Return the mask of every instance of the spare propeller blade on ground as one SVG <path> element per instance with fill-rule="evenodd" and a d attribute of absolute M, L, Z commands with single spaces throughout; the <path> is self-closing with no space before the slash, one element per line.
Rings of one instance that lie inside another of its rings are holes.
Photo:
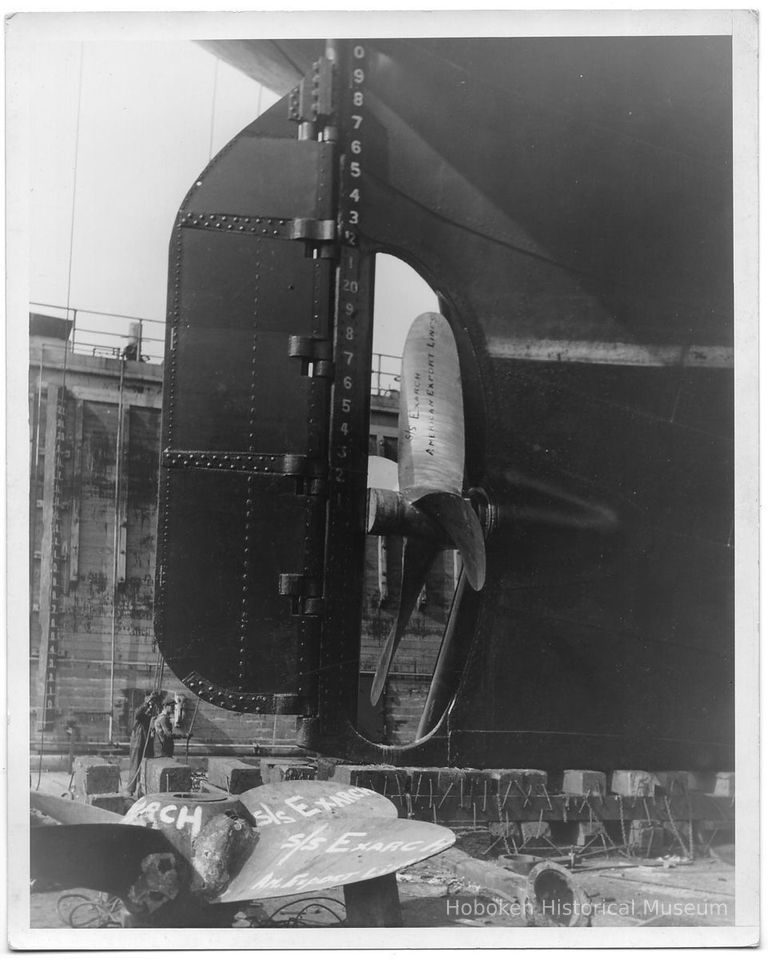
<path fill-rule="evenodd" d="M 317 781 L 287 782 L 264 785 L 222 800 L 203 793 L 160 793 L 140 798 L 123 817 L 81 803 L 32 792 L 31 806 L 66 825 L 33 827 L 31 841 L 32 877 L 70 887 L 81 886 L 117 894 L 140 921 L 163 925 L 180 916 L 186 922 L 201 906 L 317 891 L 339 885 L 354 885 L 389 875 L 444 850 L 456 841 L 453 832 L 441 826 L 397 818 L 397 809 L 389 799 L 367 788 Z"/>
<path fill-rule="evenodd" d="M 373 818 L 369 817 L 333 819 L 319 817 L 302 825 L 284 824 L 263 831 L 251 855 L 227 888 L 215 901 L 222 902 L 273 898 L 300 892 L 317 891 L 335 886 L 352 884 L 395 873 L 410 865 L 437 854 L 453 844 L 455 836 L 449 829 L 429 823 L 391 818 Z"/>

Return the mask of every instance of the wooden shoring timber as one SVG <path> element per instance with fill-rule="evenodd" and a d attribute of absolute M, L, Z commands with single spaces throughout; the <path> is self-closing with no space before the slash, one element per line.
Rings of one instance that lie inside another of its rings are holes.
<path fill-rule="evenodd" d="M 394 802 L 401 814 L 417 819 L 448 824 L 487 824 L 493 822 L 528 822 L 541 819 L 546 822 L 575 822 L 651 820 L 658 822 L 701 820 L 734 820 L 734 805 L 728 798 L 693 790 L 683 793 L 629 796 L 596 793 L 579 795 L 548 791 L 546 774 L 538 770 L 465 770 L 446 767 L 419 767 L 351 766 L 335 765 L 333 778 L 342 782 L 375 790 Z"/>

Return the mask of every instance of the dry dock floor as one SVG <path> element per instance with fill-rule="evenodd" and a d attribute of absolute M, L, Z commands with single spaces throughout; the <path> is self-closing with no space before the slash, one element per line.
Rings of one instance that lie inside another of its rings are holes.
<path fill-rule="evenodd" d="M 732 845 L 713 848 L 707 857 L 685 862 L 674 856 L 653 860 L 628 858 L 606 855 L 573 870 L 573 877 L 585 893 L 588 915 L 583 923 L 594 927 L 654 925 L 728 926 L 735 922 L 734 858 Z M 492 878 L 482 886 L 462 881 L 451 867 L 450 857 L 442 853 L 397 875 L 405 927 L 488 926 L 528 926 L 531 919 L 507 900 L 494 895 Z M 338 887 L 321 893 L 267 900 L 210 914 L 205 926 L 251 928 L 268 924 L 331 926 L 344 918 L 343 890 Z M 65 890 L 30 892 L 30 924 L 32 928 L 67 928 L 67 923 L 56 906 Z M 44 771 L 38 780 L 36 772 L 32 777 L 31 787 L 56 795 L 66 794 L 70 780 L 69 773 Z M 479 847 L 470 837 L 460 837 L 457 845 L 475 856 Z M 495 869 L 497 858 L 477 856 L 479 861 Z M 81 890 L 85 896 L 94 897 L 98 894 Z M 568 924 L 568 918 L 560 917 L 560 924 Z"/>

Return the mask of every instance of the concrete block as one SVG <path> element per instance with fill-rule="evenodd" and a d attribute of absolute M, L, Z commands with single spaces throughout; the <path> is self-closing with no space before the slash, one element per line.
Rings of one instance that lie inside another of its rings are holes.
<path fill-rule="evenodd" d="M 546 837 L 548 838 L 551 834 L 551 830 L 549 822 L 543 820 L 537 821 L 523 821 L 518 823 L 521 837 L 523 843 Z"/>
<path fill-rule="evenodd" d="M 667 796 L 672 796 L 685 795 L 689 790 L 689 773 L 686 771 L 655 771 L 651 774 L 656 778 L 658 784 Z"/>
<path fill-rule="evenodd" d="M 562 790 L 564 794 L 582 796 L 605 795 L 607 786 L 606 775 L 602 772 L 590 770 L 571 770 L 564 770 Z"/>
<path fill-rule="evenodd" d="M 712 772 L 692 772 L 690 771 L 686 773 L 687 779 L 687 788 L 689 792 L 696 792 L 711 793 L 715 790 L 716 774 Z"/>
<path fill-rule="evenodd" d="M 162 757 L 143 761 L 142 782 L 145 793 L 174 792 L 189 792 L 192 785 L 191 767 L 173 759 Z"/>
<path fill-rule="evenodd" d="M 491 837 L 503 836 L 512 842 L 513 847 L 522 845 L 522 839 L 519 825 L 516 821 L 495 820 L 488 822 L 488 830 Z"/>
<path fill-rule="evenodd" d="M 735 798 L 735 774 L 732 772 L 716 772 L 714 787 L 712 794 L 717 797 L 724 798 Z"/>
<path fill-rule="evenodd" d="M 601 834 L 605 834 L 605 828 L 600 822 L 579 821 L 575 844 L 578 846 L 583 846 L 589 844 L 594 848 L 599 848 L 602 844 L 595 838 Z"/>
<path fill-rule="evenodd" d="M 238 794 L 261 785 L 263 781 L 260 767 L 232 757 L 210 757 L 208 763 L 207 779 L 212 784 L 233 794 Z"/>
<path fill-rule="evenodd" d="M 108 761 L 99 756 L 79 756 L 74 759 L 73 772 L 73 788 L 76 799 L 84 800 L 87 796 L 118 792 L 120 788 L 120 776 L 119 765 Z"/>
<path fill-rule="evenodd" d="M 89 804 L 122 815 L 128 812 L 136 798 L 122 793 L 107 793 L 105 794 L 99 794 L 89 795 L 85 801 Z"/>
<path fill-rule="evenodd" d="M 612 773 L 611 786 L 611 792 L 627 797 L 654 796 L 656 786 L 658 782 L 652 773 L 641 770 L 617 770 Z"/>

